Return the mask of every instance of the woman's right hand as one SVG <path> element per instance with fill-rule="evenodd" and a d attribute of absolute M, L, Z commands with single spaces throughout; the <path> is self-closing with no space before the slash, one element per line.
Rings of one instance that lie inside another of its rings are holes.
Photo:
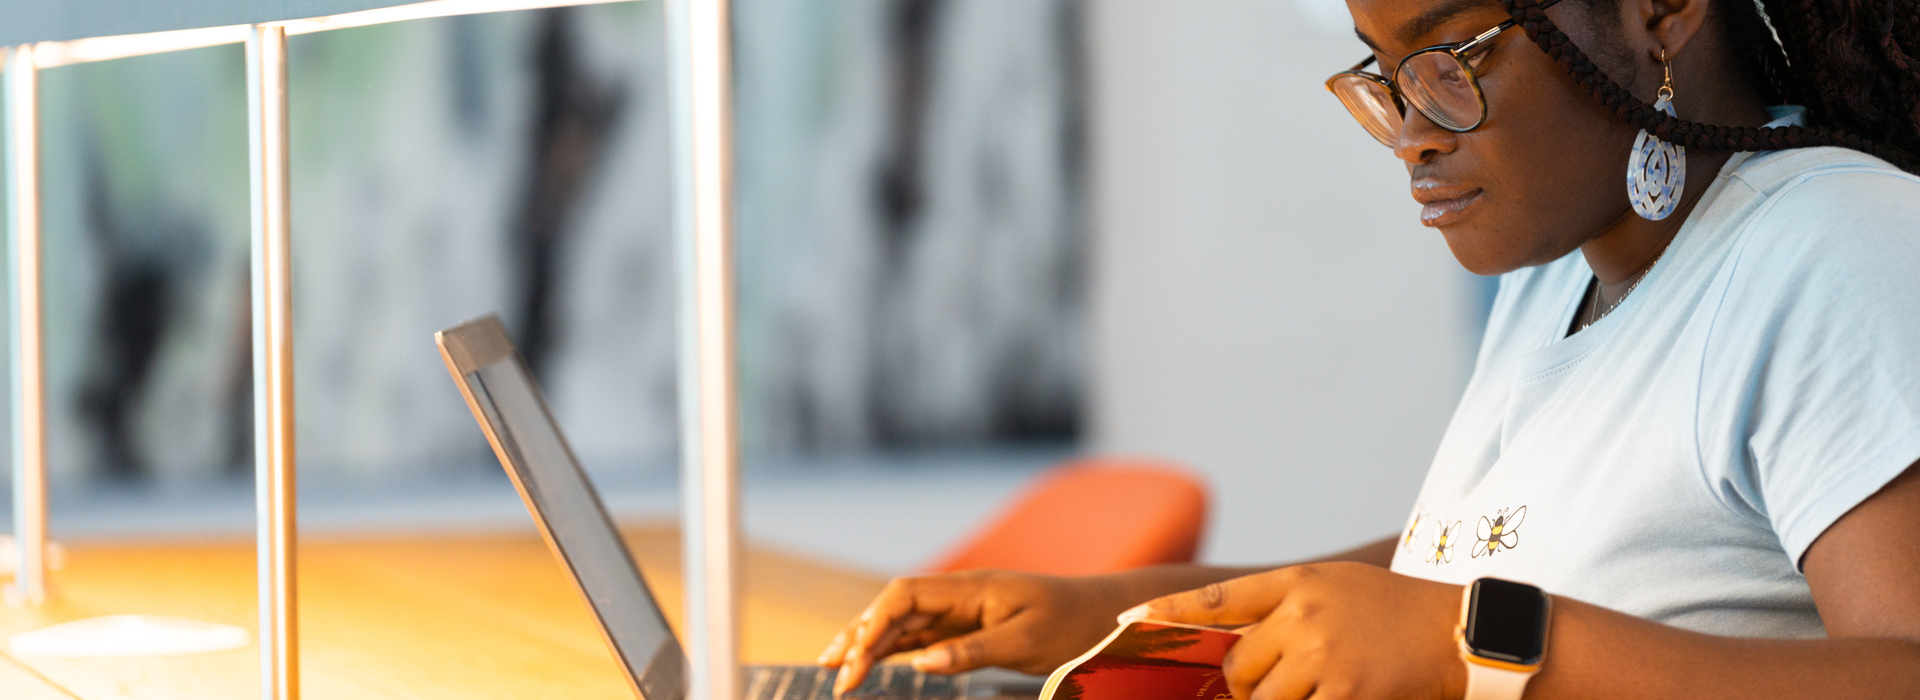
<path fill-rule="evenodd" d="M 917 670 L 935 673 L 958 673 L 988 666 L 998 666 L 1041 675 L 1085 652 L 1114 629 L 1116 616 L 1133 604 L 1119 581 L 1112 577 L 1063 578 L 1008 571 L 981 570 L 940 575 L 893 579 L 859 617 L 837 634 L 818 658 L 818 664 L 840 669 L 834 691 L 837 696 L 859 685 L 875 662 L 895 653 L 924 648 L 910 661 Z"/>

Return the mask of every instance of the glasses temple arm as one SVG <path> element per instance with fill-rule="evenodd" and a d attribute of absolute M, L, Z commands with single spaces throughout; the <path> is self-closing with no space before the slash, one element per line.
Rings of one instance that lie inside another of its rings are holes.
<path fill-rule="evenodd" d="M 1453 51 L 1456 55 L 1464 55 L 1472 52 L 1482 44 L 1503 32 L 1516 26 L 1516 21 L 1510 18 L 1485 32 L 1457 46 Z M 1557 4 L 1561 0 L 1546 0 L 1536 6 L 1543 11 Z"/>

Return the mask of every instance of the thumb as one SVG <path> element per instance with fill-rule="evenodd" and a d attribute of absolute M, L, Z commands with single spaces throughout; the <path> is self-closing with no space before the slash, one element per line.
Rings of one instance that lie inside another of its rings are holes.
<path fill-rule="evenodd" d="M 1016 666 L 1027 656 L 1030 635 L 1023 634 L 1018 625 L 1002 625 L 984 629 L 952 638 L 930 646 L 911 658 L 911 665 L 920 672 L 948 674 L 969 671 L 990 666 Z"/>

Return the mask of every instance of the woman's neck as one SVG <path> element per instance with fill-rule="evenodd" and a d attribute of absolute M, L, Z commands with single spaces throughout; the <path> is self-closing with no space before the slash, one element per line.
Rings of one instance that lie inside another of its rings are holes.
<path fill-rule="evenodd" d="M 1687 152 L 1684 191 L 1676 209 L 1667 218 L 1654 222 L 1641 217 L 1627 206 L 1619 218 L 1582 244 L 1581 249 L 1598 283 L 1601 309 L 1618 300 L 1660 258 L 1733 153 Z M 1683 118 L 1701 123 L 1736 126 L 1759 126 L 1771 121 L 1762 96 L 1747 82 L 1725 78 L 1734 74 L 1724 51 L 1712 51 L 1709 44 L 1675 59 L 1676 91 L 1675 106 Z M 1624 184 L 1613 196 L 1624 199 Z"/>
<path fill-rule="evenodd" d="M 1731 157 L 1731 153 L 1689 154 L 1685 181 L 1687 185 L 1680 201 L 1670 216 L 1658 221 L 1645 219 L 1629 208 L 1602 232 L 1582 244 L 1581 251 L 1599 283 L 1601 306 L 1605 306 L 1620 296 L 1659 259 L 1721 169 Z"/>

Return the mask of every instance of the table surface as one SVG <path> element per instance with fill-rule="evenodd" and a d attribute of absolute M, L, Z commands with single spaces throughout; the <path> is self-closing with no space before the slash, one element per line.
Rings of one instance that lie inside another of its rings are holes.
<path fill-rule="evenodd" d="M 536 532 L 520 534 L 302 540 L 298 563 L 302 695 L 311 698 L 384 698 L 484 700 L 490 698 L 633 698 L 601 637 L 584 601 Z M 128 613 L 175 616 L 253 628 L 255 623 L 255 572 L 251 540 L 187 543 L 97 543 L 68 545 L 64 565 L 53 578 L 58 598 L 41 610 L 0 608 L 0 636 L 89 616 Z M 10 700 L 259 698 L 257 646 L 199 655 L 110 659 L 65 659 L 11 656 L 0 648 L 0 695 Z M 885 584 L 880 578 L 750 546 L 744 558 L 743 655 L 748 663 L 804 663 Z M 623 527 L 628 545 L 676 631 L 682 617 L 679 534 L 670 524 Z"/>

